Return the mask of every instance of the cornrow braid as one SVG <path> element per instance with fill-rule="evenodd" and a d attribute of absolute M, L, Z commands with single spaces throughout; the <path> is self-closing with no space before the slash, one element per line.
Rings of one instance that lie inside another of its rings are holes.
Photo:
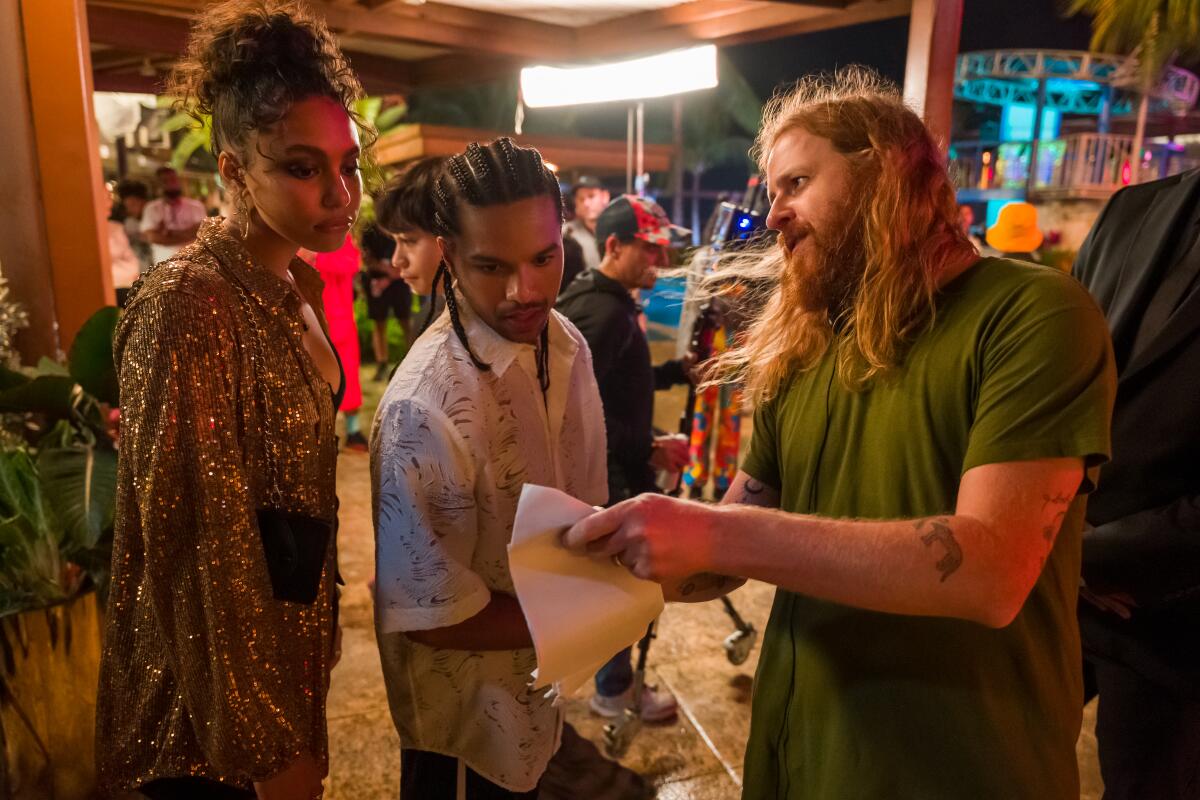
<path fill-rule="evenodd" d="M 538 374 L 539 384 L 543 393 L 548 392 L 550 383 L 548 355 L 549 349 L 548 335 L 549 327 L 548 324 L 542 328 L 536 362 Z"/>
<path fill-rule="evenodd" d="M 478 358 L 472 350 L 468 341 L 465 329 L 461 321 L 453 286 L 450 271 L 445 268 L 442 272 L 446 306 L 453 328 L 457 336 L 475 367 L 481 371 L 490 371 L 491 366 Z"/>
<path fill-rule="evenodd" d="M 471 142 L 464 152 L 449 159 L 443 172 L 433 188 L 435 234 L 451 239 L 460 233 L 459 212 L 461 202 L 478 208 L 510 203 L 529 198 L 545 196 L 551 198 L 561 216 L 562 198 L 558 180 L 547 167 L 537 149 L 520 147 L 507 137 L 502 137 L 486 145 Z M 460 319 L 448 268 L 443 275 L 447 308 L 456 334 L 478 369 L 487 371 L 491 366 L 480 361 L 472 352 Z M 537 362 L 539 383 L 544 393 L 549 387 L 548 324 L 541 332 Z"/>

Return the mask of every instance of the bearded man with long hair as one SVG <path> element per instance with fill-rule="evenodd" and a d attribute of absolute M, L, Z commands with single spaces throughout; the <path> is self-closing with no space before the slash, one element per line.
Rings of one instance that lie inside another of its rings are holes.
<path fill-rule="evenodd" d="M 669 598 L 697 602 L 727 593 L 750 577 L 778 586 L 758 669 L 744 776 L 744 798 L 1078 798 L 1079 786 L 1074 747 L 1080 726 L 1082 689 L 1075 607 L 1084 505 L 1098 465 L 1107 459 L 1115 381 L 1105 321 L 1087 293 L 1067 274 L 1014 261 L 980 257 L 962 233 L 943 157 L 928 131 L 891 86 L 865 70 L 805 81 L 768 104 L 755 150 L 772 202 L 767 226 L 779 232 L 777 249 L 761 257 L 749 278 L 771 276 L 774 284 L 742 342 L 714 365 L 720 379 L 740 379 L 757 405 L 750 454 L 720 506 L 658 496 L 642 496 L 598 513 L 565 533 L 567 546 L 620 561 L 639 576 L 661 581 Z"/>

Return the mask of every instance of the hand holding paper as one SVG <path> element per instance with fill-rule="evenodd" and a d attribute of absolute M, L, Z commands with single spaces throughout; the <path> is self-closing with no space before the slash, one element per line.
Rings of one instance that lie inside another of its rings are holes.
<path fill-rule="evenodd" d="M 539 666 L 533 676 L 535 689 L 553 684 L 560 697 L 570 695 L 613 656 L 642 637 L 651 621 L 661 613 L 664 605 L 662 590 L 657 583 L 636 578 L 617 563 L 569 551 L 560 542 L 562 531 L 595 512 L 594 508 L 555 489 L 526 484 L 520 497 L 509 550 L 510 567 L 515 589 L 533 639 Z"/>

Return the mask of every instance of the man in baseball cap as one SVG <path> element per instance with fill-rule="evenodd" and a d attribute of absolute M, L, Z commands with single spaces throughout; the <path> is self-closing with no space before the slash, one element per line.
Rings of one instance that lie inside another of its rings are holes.
<path fill-rule="evenodd" d="M 573 219 L 564 225 L 563 232 L 564 238 L 570 238 L 579 244 L 583 254 L 583 266 L 588 269 L 596 269 L 599 265 L 603 251 L 595 234 L 597 219 L 610 202 L 610 192 L 599 179 L 593 176 L 583 175 L 572 184 L 569 201 L 573 207 Z M 562 287 L 568 287 L 577 273 L 564 275 Z"/>
<path fill-rule="evenodd" d="M 654 470 L 679 471 L 688 461 L 687 443 L 670 436 L 656 437 L 652 426 L 654 390 L 687 381 L 686 369 L 680 360 L 653 367 L 634 292 L 654 286 L 658 268 L 668 265 L 668 250 L 689 231 L 672 224 L 662 208 L 645 198 L 625 194 L 610 202 L 596 220 L 595 235 L 602 248 L 602 258 L 597 269 L 584 270 L 560 295 L 556 309 L 574 323 L 588 342 L 603 406 L 607 432 L 609 504 L 657 490 Z M 633 675 L 630 650 L 624 651 L 602 668 L 595 679 L 597 692 L 591 702 L 592 711 L 606 717 L 619 717 L 632 702 Z M 676 699 L 668 692 L 646 687 L 640 700 L 641 716 L 648 721 L 667 720 L 676 714 Z"/>

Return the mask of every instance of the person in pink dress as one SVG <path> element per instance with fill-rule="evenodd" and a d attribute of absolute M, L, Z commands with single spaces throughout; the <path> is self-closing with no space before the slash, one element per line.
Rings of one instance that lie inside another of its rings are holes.
<path fill-rule="evenodd" d="M 360 354 L 358 333 L 354 313 L 354 281 L 359 271 L 360 253 L 351 235 L 347 235 L 342 247 L 332 252 L 316 254 L 314 265 L 324 282 L 323 300 L 331 342 L 341 359 L 345 373 L 345 393 L 339 409 L 344 415 L 346 434 L 346 446 L 350 449 L 366 452 L 368 443 L 361 430 L 358 414 L 362 404 L 362 394 L 359 374 Z"/>

